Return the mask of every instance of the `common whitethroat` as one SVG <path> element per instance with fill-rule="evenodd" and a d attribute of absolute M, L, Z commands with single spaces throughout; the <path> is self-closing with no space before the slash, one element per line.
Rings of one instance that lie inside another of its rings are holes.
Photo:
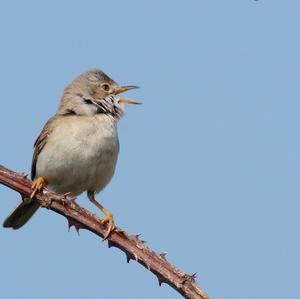
<path fill-rule="evenodd" d="M 97 69 L 81 74 L 65 88 L 56 114 L 48 120 L 34 144 L 34 152 L 32 162 L 31 177 L 34 181 L 31 198 L 23 200 L 4 221 L 3 226 L 17 229 L 24 225 L 39 208 L 39 204 L 33 199 L 36 193 L 44 187 L 51 191 L 62 194 L 67 194 L 71 197 L 75 197 L 86 191 L 89 200 L 99 208 L 106 216 L 101 222 L 107 223 L 106 238 L 115 227 L 112 214 L 95 199 L 95 194 L 101 191 L 110 181 L 114 173 L 118 156 L 119 146 L 117 127 L 117 123 L 124 113 L 124 107 L 128 104 L 141 104 L 139 102 L 118 96 L 124 92 L 138 87 L 136 86 L 120 86 L 101 70 Z"/>

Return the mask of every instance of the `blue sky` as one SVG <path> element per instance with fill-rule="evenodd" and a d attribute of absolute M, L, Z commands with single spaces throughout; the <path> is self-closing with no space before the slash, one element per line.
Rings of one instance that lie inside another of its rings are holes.
<path fill-rule="evenodd" d="M 55 113 L 62 90 L 77 74 L 90 69 L 100 68 L 121 84 L 139 85 L 141 89 L 131 92 L 130 97 L 143 101 L 144 106 L 130 107 L 119 125 L 121 150 L 116 173 L 108 187 L 97 198 L 113 213 L 117 224 L 131 233 L 140 233 L 156 251 L 167 251 L 169 260 L 188 273 L 198 272 L 198 283 L 214 298 L 238 299 L 283 298 L 299 298 L 300 251 L 299 188 L 300 175 L 299 108 L 299 50 L 300 2 L 291 0 L 229 1 L 80 1 L 2 1 L 0 8 L 1 53 L 0 57 L 1 103 L 0 133 L 1 137 L 1 163 L 17 171 L 30 171 L 33 142 L 47 119 Z M 82 231 L 79 238 L 74 230 L 68 233 L 66 220 L 60 216 L 41 209 L 23 229 L 16 231 L 0 228 L 0 260 L 1 298 L 107 298 L 181 298 L 168 286 L 159 287 L 155 276 L 136 263 L 126 264 L 125 255 L 115 249 L 108 249 L 106 244 L 90 233 Z M 20 198 L 18 194 L 0 185 L 1 206 L 0 219 L 4 219 Z M 96 212 L 84 195 L 78 199 L 79 203 Z"/>

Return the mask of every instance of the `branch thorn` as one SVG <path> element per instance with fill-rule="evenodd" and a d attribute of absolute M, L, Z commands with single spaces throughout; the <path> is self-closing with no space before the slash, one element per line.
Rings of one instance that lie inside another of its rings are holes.
<path fill-rule="evenodd" d="M 108 248 L 114 247 L 115 245 L 113 241 L 109 240 L 107 240 L 108 242 Z"/>
<path fill-rule="evenodd" d="M 79 232 L 80 229 L 82 228 L 81 225 L 76 222 L 75 223 L 72 219 L 68 218 L 67 217 L 68 223 L 68 231 L 70 231 L 71 227 L 74 226 L 78 234 L 79 235 L 80 235 Z"/>
<path fill-rule="evenodd" d="M 159 253 L 159 256 L 164 259 L 166 260 L 166 255 L 169 253 L 167 252 L 163 252 Z"/>
<path fill-rule="evenodd" d="M 23 178 L 26 179 L 28 178 L 29 174 L 25 173 L 26 172 L 22 172 L 20 173 Z"/>
<path fill-rule="evenodd" d="M 138 241 L 140 236 L 142 235 L 139 233 L 132 236 Z"/>
<path fill-rule="evenodd" d="M 193 281 L 195 281 L 195 280 L 197 277 L 197 272 L 195 272 L 190 275 L 190 276 Z"/>
<path fill-rule="evenodd" d="M 165 282 L 164 278 L 159 275 L 157 275 L 159 286 L 163 285 L 162 284 L 162 283 L 166 283 Z"/>
<path fill-rule="evenodd" d="M 127 239 L 128 239 L 128 236 L 124 230 L 120 229 L 116 229 L 115 232 L 119 233 L 121 235 Z"/>
<path fill-rule="evenodd" d="M 126 256 L 127 263 L 129 263 L 132 258 L 131 254 L 130 254 L 127 252 L 125 252 Z"/>
<path fill-rule="evenodd" d="M 74 225 L 78 235 L 80 235 L 79 231 L 81 227 L 79 226 L 81 225 L 76 224 Z"/>

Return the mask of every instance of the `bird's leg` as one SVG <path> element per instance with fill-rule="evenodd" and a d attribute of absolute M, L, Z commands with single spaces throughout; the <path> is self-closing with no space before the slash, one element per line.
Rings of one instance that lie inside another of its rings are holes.
<path fill-rule="evenodd" d="M 107 239 L 111 232 L 114 230 L 115 226 L 112 214 L 95 199 L 95 195 L 94 192 L 90 191 L 88 191 L 87 194 L 90 201 L 104 213 L 106 217 L 102 220 L 102 223 L 108 223 L 108 227 L 106 235 L 105 234 L 104 239 Z"/>
<path fill-rule="evenodd" d="M 40 177 L 36 178 L 33 182 L 32 189 L 33 190 L 30 196 L 30 200 L 31 199 L 35 196 L 37 192 L 41 190 L 46 184 L 46 180 L 42 177 Z"/>

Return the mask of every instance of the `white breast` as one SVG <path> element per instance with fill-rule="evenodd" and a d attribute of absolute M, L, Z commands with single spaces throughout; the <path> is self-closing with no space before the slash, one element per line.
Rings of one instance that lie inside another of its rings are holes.
<path fill-rule="evenodd" d="M 36 168 L 37 176 L 41 176 L 45 178 L 48 183 L 48 189 L 61 193 L 71 192 L 71 195 L 76 196 L 87 190 L 98 192 L 102 190 L 108 183 L 113 176 L 118 156 L 119 146 L 116 124 L 116 121 L 110 116 L 102 114 L 90 117 L 85 116 L 75 117 L 66 117 L 49 136 L 46 144 L 39 155 Z"/>

